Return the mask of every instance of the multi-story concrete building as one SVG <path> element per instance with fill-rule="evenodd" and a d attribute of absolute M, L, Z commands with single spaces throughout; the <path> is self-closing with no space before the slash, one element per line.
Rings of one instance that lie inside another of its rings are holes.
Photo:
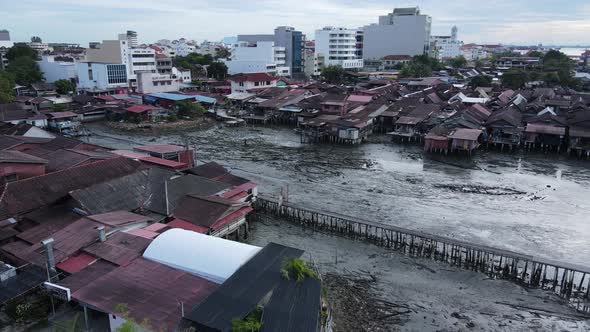
<path fill-rule="evenodd" d="M 145 94 L 155 93 L 170 92 L 179 91 L 180 87 L 180 79 L 178 79 L 172 75 L 168 74 L 163 74 L 148 72 L 140 72 L 136 74 L 137 76 L 137 92 Z"/>
<path fill-rule="evenodd" d="M 275 29 L 274 34 L 242 35 L 238 35 L 238 42 L 246 42 L 252 45 L 262 41 L 272 41 L 276 46 L 285 48 L 285 56 L 286 66 L 289 67 L 290 75 L 295 78 L 303 78 L 305 74 L 304 71 L 304 57 L 305 35 L 300 31 L 295 30 L 293 27 L 281 26 Z"/>
<path fill-rule="evenodd" d="M 432 46 L 431 51 L 431 56 L 438 58 L 440 60 L 453 58 L 461 56 L 461 46 L 463 46 L 463 42 L 458 40 L 457 36 L 458 32 L 458 28 L 455 26 L 453 26 L 450 36 L 431 36 L 431 43 Z"/>
<path fill-rule="evenodd" d="M 315 32 L 315 50 L 316 56 L 323 55 L 325 59 L 324 66 L 339 66 L 345 69 L 363 68 L 363 59 L 358 57 L 357 40 L 357 29 L 351 29 L 331 27 L 324 27 L 324 28 Z"/>
<path fill-rule="evenodd" d="M 190 70 L 181 68 L 173 67 L 171 72 L 173 76 L 174 77 L 175 77 L 181 81 L 181 83 L 191 83 L 192 81 L 192 75 Z"/>
<path fill-rule="evenodd" d="M 10 34 L 8 30 L 0 30 L 0 48 L 4 47 L 5 48 L 9 48 L 13 46 L 13 43 L 10 38 Z"/>
<path fill-rule="evenodd" d="M 145 47 L 131 47 L 131 45 L 136 42 L 137 35 L 129 34 L 120 34 L 118 40 L 106 40 L 94 48 L 87 48 L 86 61 L 92 63 L 120 64 L 125 65 L 127 72 L 127 77 L 130 87 L 136 87 L 136 74 L 139 72 L 148 71 L 153 73 L 157 73 L 156 60 L 156 52 L 153 48 Z"/>
<path fill-rule="evenodd" d="M 113 93 L 119 91 L 127 91 L 128 85 L 127 70 L 127 66 L 123 64 L 96 63 L 88 62 L 81 62 L 76 64 L 78 79 L 78 89 L 90 93 Z"/>
<path fill-rule="evenodd" d="M 421 14 L 418 7 L 412 8 L 397 8 L 387 15 L 379 17 L 379 23 L 363 27 L 364 36 L 363 45 L 363 58 L 372 60 L 379 59 L 388 55 L 408 55 L 412 56 L 424 54 L 428 54 L 430 50 L 430 44 L 431 26 L 432 20 L 430 16 Z"/>
<path fill-rule="evenodd" d="M 305 45 L 304 56 L 304 72 L 307 78 L 316 77 L 321 74 L 319 59 L 315 52 L 315 42 L 311 41 L 307 41 Z"/>
<path fill-rule="evenodd" d="M 246 42 L 241 42 L 233 49 L 231 57 L 224 62 L 228 68 L 228 73 L 231 75 L 242 73 L 265 73 L 282 76 L 290 76 L 290 69 L 286 63 L 286 48 L 275 46 L 275 43 L 271 41 L 260 41 L 253 45 Z"/>
<path fill-rule="evenodd" d="M 127 32 L 123 34 L 119 34 L 118 37 L 119 40 L 126 40 L 128 43 L 129 47 L 137 47 L 138 45 L 138 36 L 137 32 L 128 30 Z"/>
<path fill-rule="evenodd" d="M 52 83 L 58 80 L 75 80 L 77 77 L 77 69 L 76 64 L 73 59 L 70 58 L 71 61 L 64 61 L 53 55 L 43 55 L 41 60 L 38 63 L 46 82 Z"/>
<path fill-rule="evenodd" d="M 156 53 L 156 68 L 158 73 L 163 74 L 171 74 L 173 66 L 172 63 L 172 58 L 164 54 L 158 53 Z"/>
<path fill-rule="evenodd" d="M 467 59 L 469 61 L 481 60 L 486 59 L 490 56 L 489 55 L 487 51 L 483 46 L 474 44 L 467 44 L 460 47 L 461 55 Z"/>

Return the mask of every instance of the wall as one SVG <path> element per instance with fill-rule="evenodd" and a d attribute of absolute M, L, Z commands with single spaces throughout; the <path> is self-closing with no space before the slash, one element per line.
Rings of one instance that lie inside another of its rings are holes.
<path fill-rule="evenodd" d="M 51 83 L 55 82 L 55 81 L 64 79 L 67 80 L 75 79 L 77 77 L 77 73 L 76 64 L 73 62 L 54 62 L 54 56 L 43 56 L 41 61 L 38 61 L 39 66 L 44 76 L 46 82 Z"/>
<path fill-rule="evenodd" d="M 430 17 L 423 15 L 418 16 L 395 16 L 395 25 L 371 25 L 364 27 L 363 56 L 364 60 L 371 59 L 379 59 L 388 55 L 422 55 L 425 51 L 425 47 L 430 43 Z"/>
<path fill-rule="evenodd" d="M 179 91 L 180 89 L 179 81 L 177 79 L 173 79 L 170 75 L 165 75 L 156 73 L 146 72 L 141 73 L 137 74 L 137 82 L 138 92 L 146 94 L 154 93 L 167 92 Z"/>
<path fill-rule="evenodd" d="M 357 31 L 352 29 L 327 27 L 320 30 L 316 30 L 315 37 L 315 52 L 317 56 L 323 55 L 325 59 L 325 66 L 335 65 L 340 66 L 346 69 L 357 68 L 362 68 L 364 64 L 362 59 L 358 59 L 357 52 Z"/>
<path fill-rule="evenodd" d="M 104 40 L 101 44 L 99 49 L 86 49 L 86 58 L 88 62 L 93 62 L 112 63 L 117 64 L 126 62 L 125 55 L 127 54 L 125 50 L 123 50 L 127 48 L 126 41 L 112 40 Z"/>

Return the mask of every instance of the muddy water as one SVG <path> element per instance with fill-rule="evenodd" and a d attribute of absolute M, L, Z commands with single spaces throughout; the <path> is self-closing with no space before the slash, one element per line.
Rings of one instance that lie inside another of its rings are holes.
<path fill-rule="evenodd" d="M 281 187 L 288 186 L 291 201 L 317 208 L 469 241 L 587 266 L 590 252 L 590 163 L 551 155 L 519 154 L 504 154 L 480 151 L 472 160 L 450 157 L 426 157 L 420 147 L 394 144 L 384 137 L 377 137 L 374 142 L 356 146 L 318 145 L 301 145 L 298 135 L 291 129 L 254 127 L 232 128 L 217 127 L 206 131 L 161 135 L 118 135 L 99 125 L 92 125 L 90 129 L 97 135 L 90 138 L 91 142 L 117 148 L 128 148 L 136 143 L 187 143 L 196 149 L 199 160 L 214 160 L 231 167 L 235 173 L 255 179 L 260 184 L 262 193 L 276 194 Z"/>

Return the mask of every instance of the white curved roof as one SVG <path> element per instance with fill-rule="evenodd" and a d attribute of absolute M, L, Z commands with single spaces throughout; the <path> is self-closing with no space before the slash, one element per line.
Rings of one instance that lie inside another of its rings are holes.
<path fill-rule="evenodd" d="M 250 245 L 180 229 L 171 229 L 161 234 L 148 246 L 143 255 L 144 258 L 193 274 L 219 284 L 223 283 L 227 279 L 240 267 L 260 251 L 260 247 Z"/>

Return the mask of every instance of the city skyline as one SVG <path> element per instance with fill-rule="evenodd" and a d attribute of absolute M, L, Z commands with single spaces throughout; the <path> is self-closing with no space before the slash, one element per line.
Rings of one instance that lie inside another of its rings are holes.
<path fill-rule="evenodd" d="M 1 29 L 9 29 L 13 41 L 28 41 L 31 36 L 40 36 L 45 42 L 70 42 L 85 45 L 89 42 L 116 38 L 117 33 L 128 29 L 138 31 L 140 42 L 153 42 L 159 39 L 174 39 L 182 37 L 199 40 L 217 40 L 242 33 L 268 33 L 278 26 L 293 26 L 307 34 L 308 39 L 313 39 L 314 31 L 325 26 L 339 26 L 355 28 L 377 22 L 378 16 L 387 14 L 395 7 L 419 6 L 424 14 L 431 15 L 433 22 L 432 35 L 449 34 L 453 25 L 459 26 L 459 38 L 465 42 L 484 43 L 566 45 L 590 45 L 590 23 L 586 19 L 590 14 L 590 5 L 582 0 L 569 1 L 567 8 L 555 2 L 525 0 L 518 3 L 507 1 L 481 2 L 475 6 L 473 1 L 462 0 L 442 5 L 434 0 L 394 3 L 380 0 L 369 0 L 361 5 L 348 0 L 317 0 L 312 3 L 289 0 L 282 1 L 272 0 L 259 1 L 246 7 L 232 0 L 187 2 L 178 0 L 162 1 L 122 2 L 110 0 L 75 2 L 71 0 L 53 0 L 42 3 L 26 0 L 17 3 L 0 0 L 0 4 L 10 10 L 0 13 Z"/>

